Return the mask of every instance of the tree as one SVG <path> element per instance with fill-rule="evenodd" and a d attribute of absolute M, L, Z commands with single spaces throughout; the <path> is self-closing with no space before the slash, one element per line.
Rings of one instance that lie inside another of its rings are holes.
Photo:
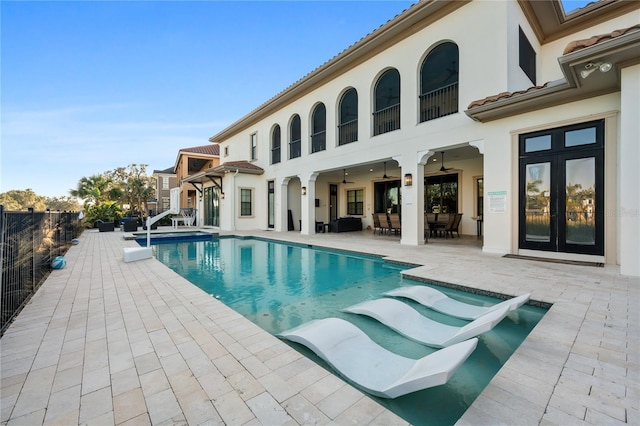
<path fill-rule="evenodd" d="M 47 208 L 51 210 L 70 211 L 78 211 L 82 209 L 79 203 L 77 198 L 69 196 L 65 197 L 51 197 L 46 199 Z"/>
<path fill-rule="evenodd" d="M 135 164 L 131 164 L 126 167 L 120 167 L 109 173 L 109 176 L 116 185 L 121 191 L 121 204 L 130 206 L 130 211 L 143 217 L 147 209 L 147 201 L 153 197 L 155 191 L 153 178 L 146 175 L 146 169 L 147 165 L 143 164 L 139 165 Z"/>
<path fill-rule="evenodd" d="M 85 205 L 90 204 L 100 205 L 102 202 L 113 200 L 118 200 L 122 191 L 115 185 L 113 179 L 109 176 L 108 172 L 106 172 L 101 175 L 94 175 L 81 178 L 75 190 L 69 190 L 70 195 L 84 200 Z"/>
<path fill-rule="evenodd" d="M 6 210 L 11 210 L 15 211 L 26 210 L 32 208 L 37 211 L 43 211 L 47 209 L 46 197 L 37 195 L 32 189 L 27 189 L 25 190 L 11 190 L 4 193 L 0 194 L 0 204 L 2 204 Z"/>

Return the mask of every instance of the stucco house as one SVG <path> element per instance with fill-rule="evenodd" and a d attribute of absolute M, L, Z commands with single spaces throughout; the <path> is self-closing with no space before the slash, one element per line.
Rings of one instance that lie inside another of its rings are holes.
<path fill-rule="evenodd" d="M 152 177 L 155 183 L 155 193 L 154 200 L 148 202 L 149 209 L 152 209 L 152 215 L 156 215 L 168 210 L 170 207 L 170 191 L 171 189 L 179 186 L 177 178 L 173 166 L 162 170 L 157 169 L 153 170 Z"/>
<path fill-rule="evenodd" d="M 198 184 L 194 181 L 188 178 L 199 175 L 218 166 L 220 161 L 219 154 L 219 146 L 216 144 L 208 144 L 210 145 L 199 146 L 180 149 L 176 157 L 174 169 L 178 185 L 181 189 L 180 200 L 180 208 L 192 208 L 199 209 L 200 206 L 211 206 L 210 189 L 205 190 L 202 184 Z M 206 223 L 201 221 L 202 215 L 206 213 L 211 214 L 210 209 L 200 211 L 199 216 L 198 224 L 214 225 L 214 223 Z"/>
<path fill-rule="evenodd" d="M 215 210 L 216 226 L 223 230 L 265 230 L 311 234 L 323 229 L 315 225 L 347 216 L 360 218 L 365 228 L 373 226 L 373 213 L 398 213 L 401 218 L 401 245 L 425 244 L 425 213 L 463 213 L 459 233 L 475 235 L 482 224 L 483 252 L 618 264 L 622 274 L 640 276 L 639 210 L 640 68 L 640 2 L 604 0 L 565 15 L 559 0 L 515 1 L 433 1 L 415 4 L 209 139 L 220 148 L 220 164 L 189 178 L 211 195 L 203 198 L 201 210 Z"/>

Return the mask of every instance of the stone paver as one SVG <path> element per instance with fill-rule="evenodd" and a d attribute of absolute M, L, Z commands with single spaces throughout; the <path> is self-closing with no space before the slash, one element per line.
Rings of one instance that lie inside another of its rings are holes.
<path fill-rule="evenodd" d="M 53 272 L 0 340 L 1 405 L 0 418 L 1 425 L 36 424 L 59 425 L 82 424 L 152 425 L 173 424 L 341 424 L 402 425 L 406 422 L 191 284 L 154 259 L 130 263 L 122 262 L 122 248 L 136 244 L 123 239 L 122 232 L 104 233 L 87 230 L 67 254 L 67 268 Z M 401 247 L 398 237 L 373 235 L 368 232 L 304 236 L 297 233 L 256 232 L 244 234 L 375 254 L 421 266 L 404 272 L 411 277 L 434 280 L 510 296 L 531 292 L 533 300 L 554 305 L 462 417 L 459 425 L 494 424 L 637 424 L 640 420 L 640 279 L 621 276 L 615 266 L 600 268 L 519 260 L 483 253 L 473 239 L 431 240 L 423 247 Z"/>

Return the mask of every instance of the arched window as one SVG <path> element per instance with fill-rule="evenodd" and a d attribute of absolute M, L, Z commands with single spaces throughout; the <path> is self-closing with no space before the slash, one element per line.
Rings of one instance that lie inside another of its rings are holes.
<path fill-rule="evenodd" d="M 458 112 L 458 79 L 459 61 L 458 46 L 450 42 L 438 45 L 425 59 L 420 70 L 420 122 L 431 120 Z"/>
<path fill-rule="evenodd" d="M 289 157 L 290 159 L 297 158 L 301 156 L 301 121 L 299 115 L 296 114 L 292 119 L 290 125 Z"/>
<path fill-rule="evenodd" d="M 358 139 L 358 97 L 357 92 L 353 87 L 344 93 L 340 101 L 339 109 L 340 113 L 338 127 L 339 131 L 338 144 L 342 145 L 357 141 Z"/>
<path fill-rule="evenodd" d="M 281 162 L 281 131 L 279 125 L 275 125 L 272 131 L 271 138 L 271 164 L 275 164 Z"/>
<path fill-rule="evenodd" d="M 325 150 L 326 148 L 326 109 L 323 103 L 319 103 L 314 109 L 312 115 L 311 153 L 313 153 Z"/>
<path fill-rule="evenodd" d="M 376 83 L 375 92 L 375 101 L 373 117 L 374 127 L 374 135 L 376 135 L 392 131 L 400 128 L 400 77 L 399 72 L 395 69 L 389 69 L 383 73 Z"/>

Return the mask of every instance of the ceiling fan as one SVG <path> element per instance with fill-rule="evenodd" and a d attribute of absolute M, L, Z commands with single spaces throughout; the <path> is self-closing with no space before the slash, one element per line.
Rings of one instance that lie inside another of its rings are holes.
<path fill-rule="evenodd" d="M 448 168 L 444 167 L 444 151 L 441 151 L 441 166 L 440 170 L 441 172 L 445 172 L 452 169 L 453 168 Z"/>
<path fill-rule="evenodd" d="M 384 173 L 382 177 L 382 179 L 389 179 L 396 178 L 398 177 L 392 176 L 388 176 L 387 173 L 386 165 L 386 161 L 382 164 L 384 164 Z"/>
<path fill-rule="evenodd" d="M 344 184 L 348 184 L 353 183 L 355 182 L 346 181 L 346 169 L 343 169 L 343 179 L 342 183 Z"/>

